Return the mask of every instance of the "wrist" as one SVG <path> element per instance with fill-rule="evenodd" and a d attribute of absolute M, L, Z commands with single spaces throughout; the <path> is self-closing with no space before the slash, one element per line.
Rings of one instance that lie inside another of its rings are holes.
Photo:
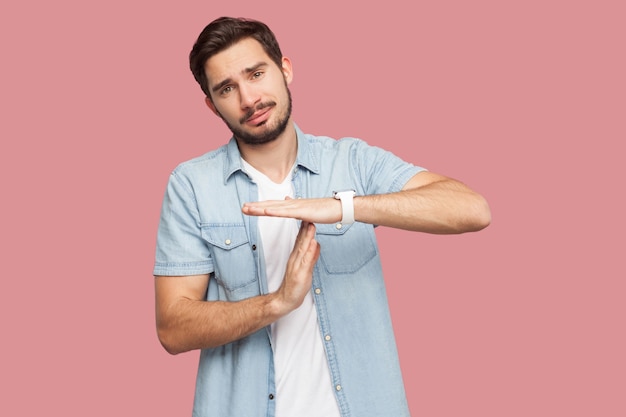
<path fill-rule="evenodd" d="M 342 215 L 341 220 L 341 224 L 350 224 L 355 222 L 354 213 L 354 197 L 356 193 L 355 190 L 342 190 L 333 192 L 333 197 L 341 202 Z"/>
<path fill-rule="evenodd" d="M 266 307 L 266 311 L 269 316 L 273 322 L 279 319 L 288 314 L 296 308 L 291 303 L 284 297 L 279 288 L 276 292 L 270 293 L 266 295 L 267 299 Z"/>

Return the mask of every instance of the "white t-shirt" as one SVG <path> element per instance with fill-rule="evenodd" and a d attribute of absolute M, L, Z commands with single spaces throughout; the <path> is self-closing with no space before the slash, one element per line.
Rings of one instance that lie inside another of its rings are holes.
<path fill-rule="evenodd" d="M 333 390 L 317 318 L 316 308 L 310 291 L 300 307 L 272 324 L 272 344 L 274 356 L 276 389 L 276 417 L 341 417 Z M 261 216 L 258 223 L 265 261 L 269 292 L 276 291 L 282 283 L 288 259 L 293 248 L 298 231 L 298 222 L 294 219 Z M 294 194 L 290 173 L 280 184 L 275 183 L 242 159 L 245 170 L 258 186 L 259 201 L 270 200 L 283 200 L 287 196 L 293 198 Z"/>

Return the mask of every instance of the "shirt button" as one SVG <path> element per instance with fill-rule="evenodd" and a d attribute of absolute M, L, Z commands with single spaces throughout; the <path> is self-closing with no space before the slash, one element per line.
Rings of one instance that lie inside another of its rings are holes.
<path fill-rule="evenodd" d="M 269 399 L 272 400 L 274 399 L 274 395 L 273 394 L 269 394 Z"/>
<path fill-rule="evenodd" d="M 335 385 L 337 386 L 335 387 L 337 391 L 341 391 L 342 388 L 341 385 L 337 384 L 339 385 Z"/>
<path fill-rule="evenodd" d="M 337 223 L 335 227 L 337 228 L 335 229 L 341 229 L 343 227 L 342 224 L 343 223 Z"/>
<path fill-rule="evenodd" d="M 331 340 L 331 336 L 330 335 L 326 335 L 325 338 L 326 341 L 330 341 Z"/>
<path fill-rule="evenodd" d="M 314 291 L 316 295 L 317 294 L 319 295 L 321 293 L 321 289 L 320 288 L 316 288 Z"/>
<path fill-rule="evenodd" d="M 230 245 L 231 244 L 231 240 L 230 239 L 226 239 L 225 242 L 226 245 Z"/>
<path fill-rule="evenodd" d="M 255 244 L 253 244 L 252 247 L 253 252 L 255 249 L 256 251 L 256 247 L 257 248 Z"/>

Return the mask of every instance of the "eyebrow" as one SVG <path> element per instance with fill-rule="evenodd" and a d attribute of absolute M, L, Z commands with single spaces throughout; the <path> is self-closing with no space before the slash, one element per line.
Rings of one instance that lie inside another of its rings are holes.
<path fill-rule="evenodd" d="M 254 72 L 263 67 L 269 65 L 265 62 L 261 61 L 248 68 L 246 68 L 241 72 L 244 74 L 249 74 Z M 225 86 L 231 83 L 233 79 L 229 78 L 228 78 L 224 80 L 216 84 L 216 85 L 212 87 L 211 91 L 215 93 L 222 89 Z"/>

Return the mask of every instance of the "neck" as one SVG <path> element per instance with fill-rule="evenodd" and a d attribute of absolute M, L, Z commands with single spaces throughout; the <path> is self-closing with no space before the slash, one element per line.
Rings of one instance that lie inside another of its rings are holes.
<path fill-rule="evenodd" d="M 238 145 L 242 158 L 256 169 L 261 172 L 273 181 L 277 183 L 282 182 L 292 168 L 296 158 L 297 152 L 297 137 L 294 124 L 290 121 L 285 130 L 280 136 L 271 142 L 260 145 L 249 145 L 238 141 Z"/>

